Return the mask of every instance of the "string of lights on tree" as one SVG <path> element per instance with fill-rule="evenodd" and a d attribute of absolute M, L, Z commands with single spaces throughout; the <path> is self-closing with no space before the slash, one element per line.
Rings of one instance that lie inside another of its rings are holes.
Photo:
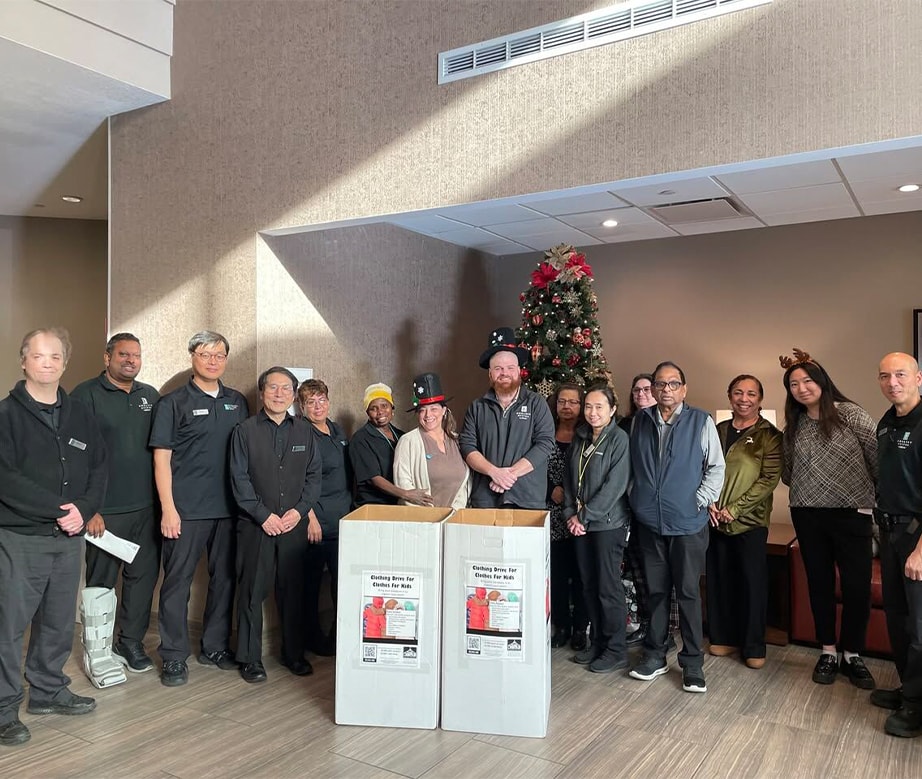
<path fill-rule="evenodd" d="M 598 301 L 592 286 L 592 270 L 583 254 L 570 245 L 561 244 L 545 252 L 545 258 L 532 273 L 529 287 L 519 296 L 522 303 L 522 324 L 517 333 L 521 345 L 530 350 L 532 363 L 522 370 L 523 382 L 547 398 L 559 383 L 569 381 L 584 385 L 602 381 L 610 383 L 612 377 L 604 355 L 598 321 Z"/>

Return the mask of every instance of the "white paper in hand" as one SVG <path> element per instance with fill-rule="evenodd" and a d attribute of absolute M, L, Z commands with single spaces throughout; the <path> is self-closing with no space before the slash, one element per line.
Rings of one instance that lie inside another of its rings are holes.
<path fill-rule="evenodd" d="M 140 547 L 138 544 L 129 541 L 113 534 L 106 529 L 101 537 L 96 538 L 89 535 L 88 533 L 84 535 L 86 541 L 95 545 L 107 552 L 119 558 L 128 564 L 132 563 Z"/>

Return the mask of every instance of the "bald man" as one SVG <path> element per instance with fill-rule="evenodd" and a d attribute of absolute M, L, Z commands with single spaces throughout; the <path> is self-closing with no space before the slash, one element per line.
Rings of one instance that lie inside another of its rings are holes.
<path fill-rule="evenodd" d="M 902 686 L 894 690 L 876 689 L 871 695 L 872 704 L 894 711 L 885 721 L 885 732 L 894 736 L 910 738 L 922 735 L 922 404 L 919 397 L 922 378 L 917 361 L 910 355 L 898 352 L 886 355 L 880 362 L 878 379 L 882 393 L 892 405 L 879 422 L 877 429 L 879 472 L 878 507 L 875 511 L 875 519 L 881 530 L 880 556 L 884 605 L 895 662 Z"/>

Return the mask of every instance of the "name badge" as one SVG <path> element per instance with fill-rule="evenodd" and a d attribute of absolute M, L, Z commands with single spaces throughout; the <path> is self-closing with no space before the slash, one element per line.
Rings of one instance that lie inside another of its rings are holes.
<path fill-rule="evenodd" d="M 192 413 L 193 413 L 194 416 L 204 416 L 209 414 L 209 409 L 205 408 L 207 409 L 193 409 Z"/>
<path fill-rule="evenodd" d="M 224 410 L 229 411 L 233 411 L 238 409 L 238 404 L 229 404 L 225 403 L 224 406 Z"/>
<path fill-rule="evenodd" d="M 68 444 L 82 451 L 86 450 L 87 444 L 76 439 L 70 437 Z"/>
<path fill-rule="evenodd" d="M 306 451 L 306 446 L 302 445 L 293 445 L 291 451 L 294 452 L 302 452 Z"/>

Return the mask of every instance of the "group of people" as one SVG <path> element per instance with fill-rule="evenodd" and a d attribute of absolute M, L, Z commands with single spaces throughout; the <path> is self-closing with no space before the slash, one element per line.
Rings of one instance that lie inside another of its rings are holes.
<path fill-rule="evenodd" d="M 156 582 L 163 571 L 158 612 L 162 684 L 175 688 L 189 681 L 188 607 L 193 574 L 203 554 L 207 555 L 208 583 L 198 664 L 238 672 L 250 684 L 267 679 L 262 659 L 263 603 L 274 589 L 281 625 L 281 663 L 298 676 L 313 672 L 305 653 L 334 654 L 336 624 L 324 631 L 318 610 L 323 571 L 329 571 L 335 609 L 339 520 L 358 504 L 384 503 L 428 506 L 551 510 L 553 644 L 572 643 L 575 661 L 600 674 L 628 668 L 632 678 L 649 682 L 666 672 L 676 622 L 683 642 L 677 658 L 686 692 L 706 692 L 700 574 L 706 570 L 709 653 L 721 657 L 737 653 L 754 670 L 764 665 L 767 588 L 765 550 L 774 489 L 780 478 L 790 485 L 791 516 L 803 551 L 820 654 L 812 680 L 827 685 L 840 673 L 860 688 L 875 688 L 861 655 L 870 609 L 871 508 L 880 528 L 884 595 L 901 689 L 873 691 L 871 702 L 892 710 L 886 732 L 907 737 L 922 734 L 922 461 L 914 442 L 922 433 L 919 367 L 909 355 L 891 353 L 880 363 L 880 386 L 892 406 L 876 428 L 867 413 L 842 395 L 821 366 L 804 352 L 782 360 L 787 397 L 784 434 L 759 415 L 764 388 L 757 377 L 740 374 L 727 387 L 733 417 L 719 425 L 687 401 L 685 372 L 668 360 L 633 380 L 631 414 L 622 419 L 617 396 L 609 385 L 562 384 L 549 401 L 521 384 L 529 354 L 509 327 L 493 330 L 479 362 L 490 378 L 488 391 L 470 405 L 459 431 L 437 374 L 417 375 L 410 391 L 418 427 L 406 434 L 395 426 L 392 388 L 378 382 L 366 388 L 362 402 L 368 421 L 350 439 L 330 417 L 330 389 L 317 378 L 301 382 L 285 367 L 269 367 L 258 378 L 259 412 L 250 416 L 245 396 L 222 383 L 231 347 L 222 334 L 204 330 L 189 339 L 190 382 L 163 396 L 139 380 L 142 347 L 134 334 L 116 333 L 106 345 L 103 372 L 67 394 L 59 386 L 72 348 L 65 331 L 49 327 L 23 338 L 20 355 L 24 378 L 0 404 L 0 632 L 0 746 L 24 743 L 31 736 L 17 714 L 24 697 L 21 674 L 24 631 L 33 626 L 25 666 L 31 714 L 84 714 L 96 708 L 94 699 L 74 694 L 63 671 L 74 638 L 73 605 L 80 597 L 85 671 L 96 687 L 107 687 L 155 667 L 144 647 Z M 641 628 L 628 637 L 624 571 L 632 574 Z M 101 547 L 109 533 L 138 545 L 127 563 Z M 835 588 L 837 567 L 842 590 L 842 630 L 836 635 Z M 79 590 L 81 537 L 86 533 L 86 588 Z M 630 665 L 628 642 L 643 644 L 643 654 Z M 237 648 L 229 646 L 236 598 Z M 121 571 L 121 599 L 114 595 Z"/>

